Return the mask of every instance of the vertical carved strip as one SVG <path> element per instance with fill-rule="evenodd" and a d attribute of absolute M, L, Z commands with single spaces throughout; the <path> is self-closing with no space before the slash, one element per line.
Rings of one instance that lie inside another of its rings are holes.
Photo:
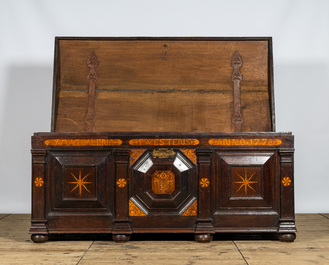
<path fill-rule="evenodd" d="M 279 233 L 292 233 L 296 232 L 294 210 L 294 183 L 293 160 L 293 150 L 289 149 L 282 149 L 279 151 L 280 159 L 280 180 L 281 198 L 280 200 L 281 204 L 280 209 L 281 207 L 281 213 L 279 229 Z"/>
<path fill-rule="evenodd" d="M 92 132 L 94 128 L 95 118 L 94 110 L 95 98 L 95 91 L 96 83 L 98 79 L 98 76 L 96 72 L 96 69 L 99 64 L 98 58 L 97 57 L 94 52 L 95 51 L 92 51 L 87 61 L 87 65 L 89 69 L 89 72 L 87 76 L 87 79 L 89 83 L 88 91 L 89 89 L 88 102 L 88 108 L 87 113 L 85 117 L 86 128 L 87 132 Z"/>
<path fill-rule="evenodd" d="M 240 69 L 243 63 L 240 54 L 236 51 L 233 56 L 231 61 L 231 65 L 233 68 L 232 76 L 231 79 L 233 83 L 234 89 L 234 104 L 232 122 L 234 125 L 234 131 L 239 132 L 241 131 L 241 129 L 243 122 L 243 117 L 241 113 L 241 92 L 240 83 L 243 78 L 241 74 Z"/>
<path fill-rule="evenodd" d="M 116 213 L 115 220 L 113 229 L 112 234 L 120 234 L 127 235 L 132 233 L 131 227 L 129 223 L 129 181 L 128 177 L 129 159 L 129 150 L 124 149 L 114 151 L 115 167 L 115 183 L 121 183 L 125 182 L 126 183 L 123 187 L 116 184 L 115 199 L 116 207 L 115 205 Z"/>
<path fill-rule="evenodd" d="M 199 199 L 198 216 L 196 228 L 195 233 L 198 234 L 214 234 L 214 228 L 212 223 L 211 212 L 211 196 L 212 198 L 211 189 L 211 166 L 212 150 L 208 149 L 198 149 L 197 151 L 199 174 Z"/>
<path fill-rule="evenodd" d="M 30 234 L 44 234 L 44 235 L 48 234 L 47 226 L 47 222 L 45 218 L 45 182 L 46 184 L 45 178 L 45 174 L 46 154 L 47 154 L 46 150 L 32 150 L 32 210 L 31 223 Z"/>

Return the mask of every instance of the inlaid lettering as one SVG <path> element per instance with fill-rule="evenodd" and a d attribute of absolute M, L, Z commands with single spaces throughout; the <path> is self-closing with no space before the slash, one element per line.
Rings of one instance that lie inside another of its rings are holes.
<path fill-rule="evenodd" d="M 122 141 L 119 139 L 49 139 L 44 141 L 44 144 L 48 146 L 117 146 L 122 144 Z"/>
<path fill-rule="evenodd" d="M 281 145 L 282 141 L 279 139 L 243 139 L 245 138 L 237 139 L 225 139 L 223 138 L 219 139 L 215 139 L 213 138 L 208 141 L 210 145 L 214 145 L 231 146 L 276 146 Z"/>
<path fill-rule="evenodd" d="M 129 141 L 129 144 L 135 146 L 144 146 L 148 145 L 159 146 L 172 146 L 197 145 L 199 144 L 199 140 L 195 139 L 190 139 L 179 138 L 175 139 L 133 139 Z"/>

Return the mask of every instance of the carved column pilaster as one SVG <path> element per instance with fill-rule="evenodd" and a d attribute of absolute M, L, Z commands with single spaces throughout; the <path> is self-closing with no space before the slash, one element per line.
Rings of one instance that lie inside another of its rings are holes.
<path fill-rule="evenodd" d="M 48 234 L 45 208 L 46 206 L 45 198 L 47 183 L 45 176 L 45 170 L 47 150 L 32 150 L 32 203 L 31 223 L 30 234 L 32 234 L 32 240 L 36 242 L 46 241 L 48 239 L 46 235 Z"/>
<path fill-rule="evenodd" d="M 115 165 L 115 180 L 116 190 L 115 199 L 116 205 L 115 207 L 116 211 L 113 232 L 113 239 L 118 242 L 124 242 L 130 239 L 129 235 L 133 232 L 130 225 L 129 214 L 129 181 L 128 177 L 129 161 L 129 150 L 122 149 L 114 151 Z"/>
<path fill-rule="evenodd" d="M 198 171 L 199 179 L 198 178 L 199 186 L 199 193 L 198 216 L 196 228 L 195 232 L 196 234 L 196 240 L 200 242 L 209 242 L 212 238 L 212 234 L 214 234 L 214 228 L 212 223 L 211 212 L 211 164 L 212 150 L 206 149 L 197 150 L 198 163 L 199 173 Z"/>
<path fill-rule="evenodd" d="M 280 202 L 281 203 L 280 208 L 281 210 L 279 228 L 279 239 L 283 241 L 292 241 L 295 239 L 296 225 L 295 227 L 294 204 L 294 172 L 293 161 L 294 149 L 282 149 L 279 151 L 280 161 L 280 191 L 281 195 Z"/>

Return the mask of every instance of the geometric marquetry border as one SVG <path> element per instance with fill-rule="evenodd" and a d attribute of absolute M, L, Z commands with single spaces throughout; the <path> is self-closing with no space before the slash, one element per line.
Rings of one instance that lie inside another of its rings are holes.
<path fill-rule="evenodd" d="M 191 204 L 193 205 L 191 205 L 183 212 L 182 216 L 196 216 L 197 214 L 197 200 L 196 200 Z"/>
<path fill-rule="evenodd" d="M 196 150 L 194 149 L 181 149 L 182 152 L 195 164 L 197 164 L 197 159 Z"/>
<path fill-rule="evenodd" d="M 138 158 L 144 153 L 146 149 L 131 149 L 130 151 L 129 166 L 131 167 Z"/>
<path fill-rule="evenodd" d="M 146 214 L 131 200 L 129 200 L 129 216 L 146 216 Z"/>

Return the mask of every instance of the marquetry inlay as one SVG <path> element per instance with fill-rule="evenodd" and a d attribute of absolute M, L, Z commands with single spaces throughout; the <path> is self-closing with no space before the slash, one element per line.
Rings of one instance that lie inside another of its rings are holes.
<path fill-rule="evenodd" d="M 197 164 L 197 159 L 196 150 L 194 149 L 181 149 L 181 150 L 193 163 Z"/>
<path fill-rule="evenodd" d="M 169 171 L 165 171 L 159 170 L 160 171 L 155 171 L 153 175 L 152 176 L 152 189 L 155 194 L 171 194 L 175 189 L 175 176 L 173 172 Z"/>
<path fill-rule="evenodd" d="M 284 186 L 290 186 L 291 184 L 291 179 L 288 177 L 284 177 L 282 180 L 283 187 Z"/>
<path fill-rule="evenodd" d="M 131 200 L 129 200 L 129 216 L 146 216 L 146 214 Z"/>
<path fill-rule="evenodd" d="M 44 144 L 48 146 L 117 146 L 122 144 L 122 141 L 119 139 L 49 139 L 44 141 Z"/>
<path fill-rule="evenodd" d="M 42 187 L 44 183 L 43 178 L 39 177 L 41 178 L 36 178 L 36 180 L 34 182 L 36 187 Z"/>
<path fill-rule="evenodd" d="M 176 138 L 174 139 L 170 138 L 170 139 L 165 138 L 167 139 L 160 138 L 162 139 L 131 139 L 129 142 L 130 145 L 137 146 L 148 146 L 146 145 L 155 146 L 168 146 L 187 145 L 197 145 L 199 144 L 199 140 L 195 139 Z"/>
<path fill-rule="evenodd" d="M 182 215 L 183 216 L 196 216 L 197 214 L 197 200 L 195 200 L 192 205 L 189 206 Z"/>
<path fill-rule="evenodd" d="M 251 184 L 258 183 L 258 181 L 253 180 L 253 178 L 256 173 L 257 172 L 247 173 L 247 171 L 245 168 L 245 173 L 243 177 L 237 172 L 235 172 L 237 176 L 242 180 L 240 181 L 233 182 L 239 184 L 240 184 L 239 188 L 235 191 L 238 192 L 243 188 L 244 188 L 244 192 L 247 197 L 248 193 L 248 189 L 250 189 L 255 192 L 256 191 L 251 185 Z"/>
<path fill-rule="evenodd" d="M 121 178 L 116 181 L 118 182 L 116 182 L 119 188 L 122 188 L 126 186 L 127 182 L 125 179 Z"/>
<path fill-rule="evenodd" d="M 90 175 L 90 173 L 86 174 L 87 175 L 82 176 L 82 172 L 80 169 L 79 172 L 78 176 L 74 174 L 71 171 L 70 175 L 74 178 L 72 179 L 76 181 L 67 182 L 70 184 L 74 184 L 75 185 L 70 192 L 71 193 L 77 189 L 79 190 L 79 196 L 82 196 L 83 191 L 88 191 L 86 192 L 90 193 L 90 191 L 87 187 L 86 185 L 89 184 L 93 183 L 91 182 L 85 181 Z"/>
<path fill-rule="evenodd" d="M 131 149 L 130 152 L 130 156 L 129 165 L 132 166 L 140 156 L 144 153 L 146 149 Z"/>
<path fill-rule="evenodd" d="M 277 146 L 281 144 L 283 142 L 279 139 L 259 139 L 261 138 L 253 139 L 242 139 L 244 138 L 238 139 L 230 139 L 232 138 L 225 139 L 219 138 L 221 139 L 214 139 L 214 138 L 209 140 L 209 144 L 212 145 L 232 146 Z"/>
<path fill-rule="evenodd" d="M 208 187 L 210 182 L 209 182 L 208 178 L 202 178 L 200 182 L 201 187 L 206 188 L 204 187 Z"/>

